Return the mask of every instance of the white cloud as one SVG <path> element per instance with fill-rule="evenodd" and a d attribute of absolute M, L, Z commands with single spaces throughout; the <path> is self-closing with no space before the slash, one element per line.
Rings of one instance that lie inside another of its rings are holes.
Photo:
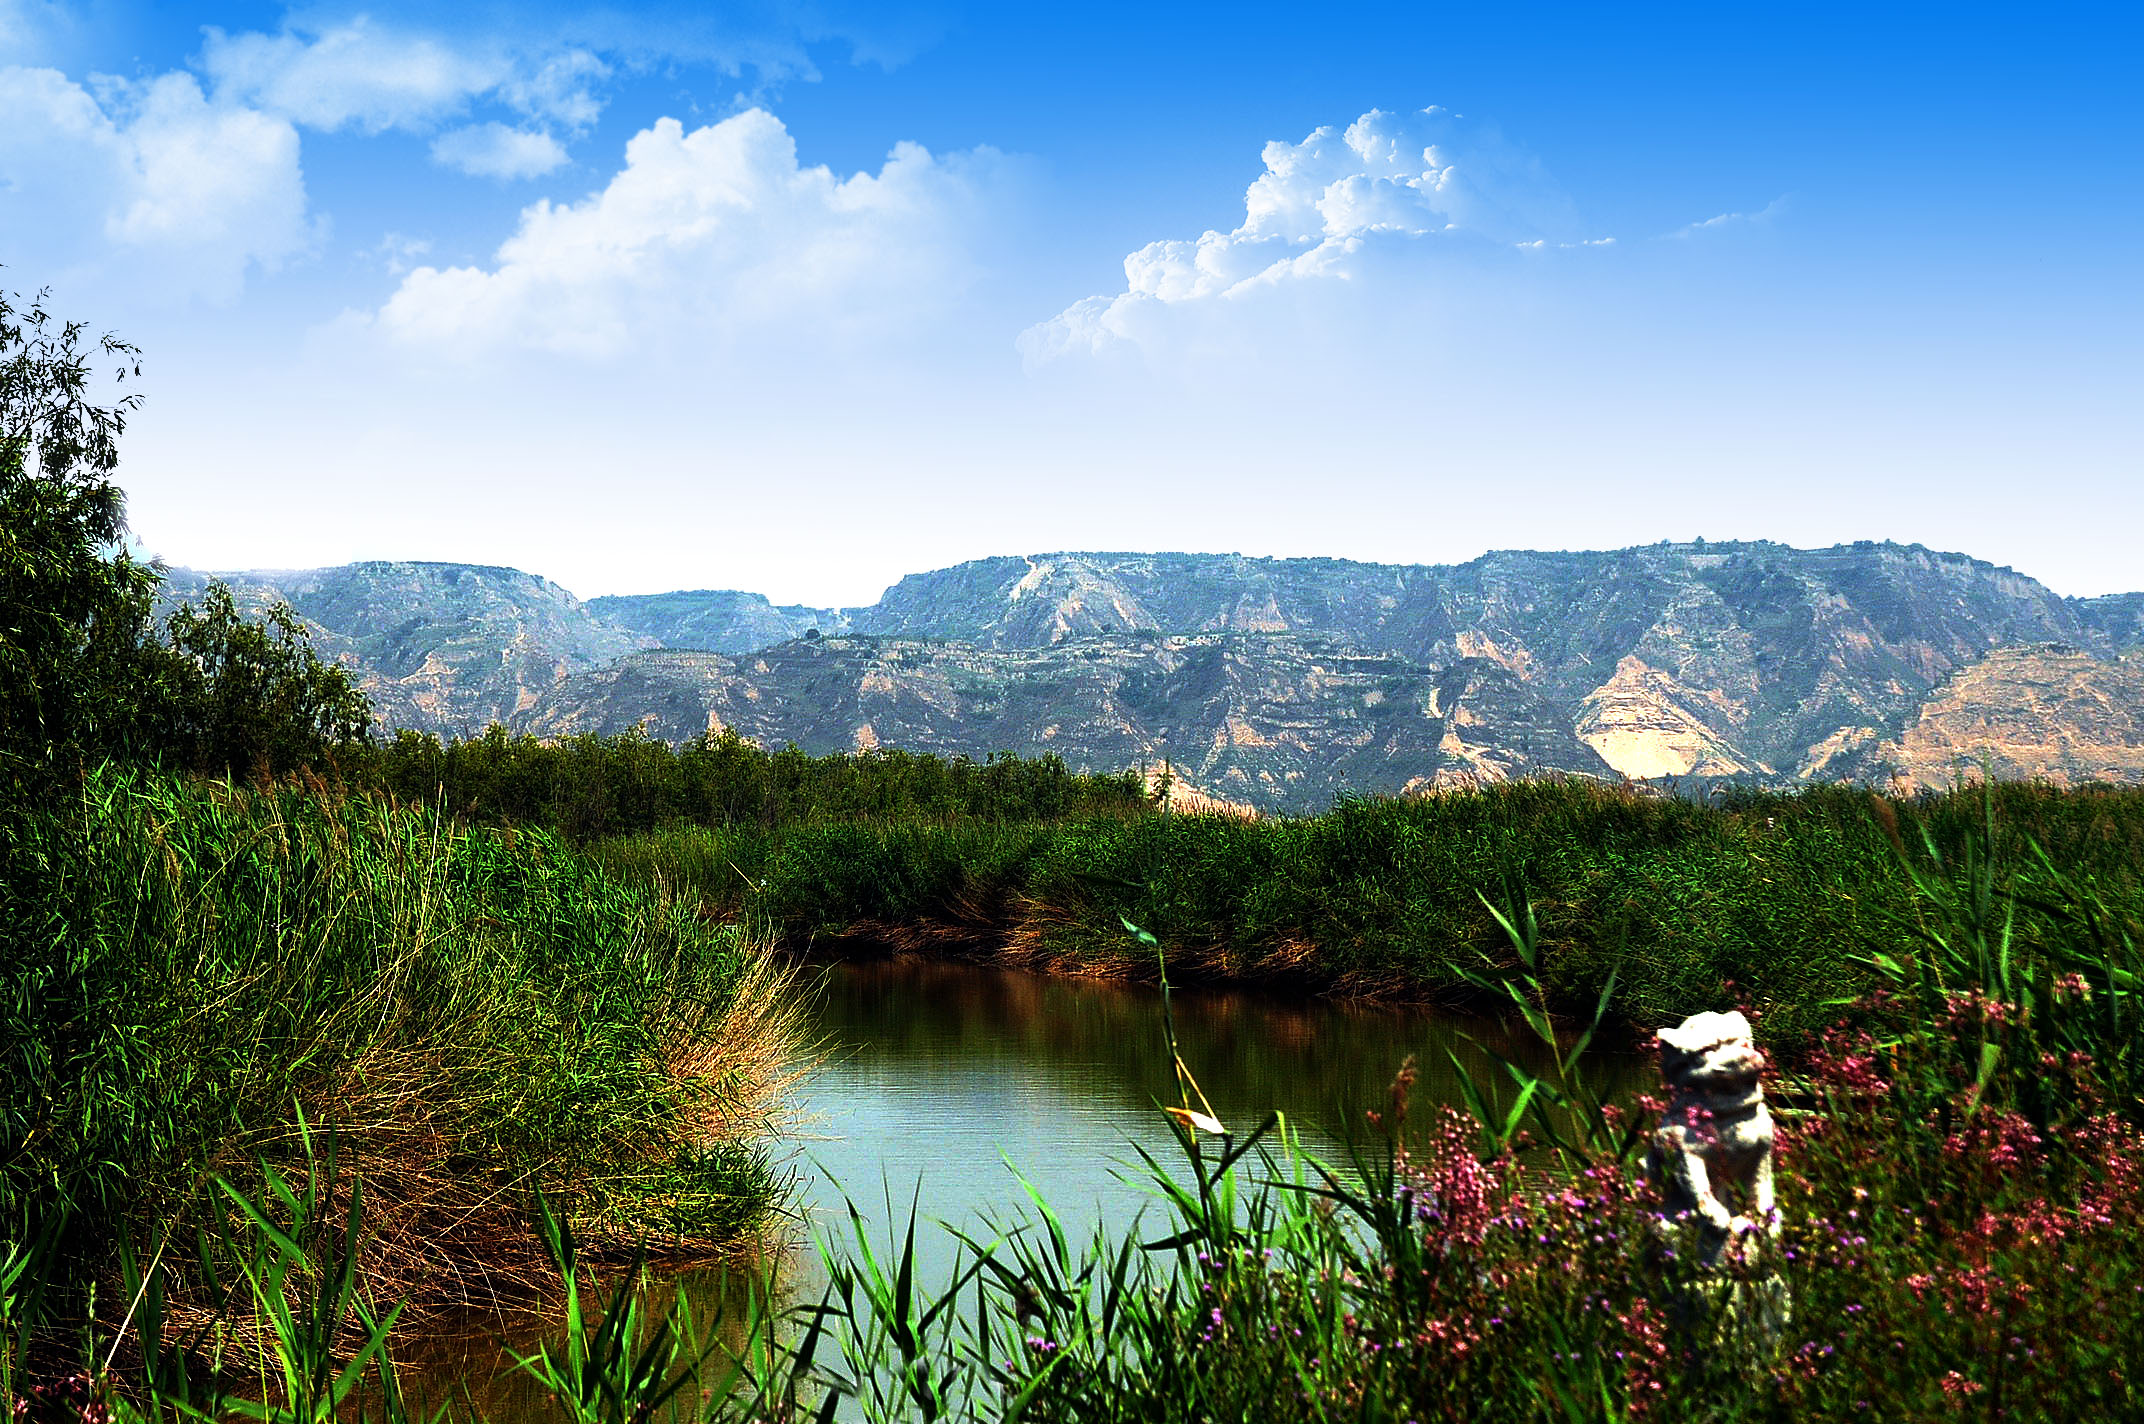
<path fill-rule="evenodd" d="M 600 116 L 602 106 L 593 89 L 611 74 L 611 69 L 586 49 L 569 49 L 517 70 L 499 85 L 500 97 L 525 115 L 551 120 L 575 128 L 586 128 Z"/>
<path fill-rule="evenodd" d="M 192 76 L 174 73 L 141 83 L 103 81 L 97 95 L 50 69 L 0 68 L 0 258 L 43 274 L 126 279 L 129 286 L 167 296 L 234 296 L 249 265 L 272 269 L 311 244 L 296 132 L 284 119 L 206 99 Z"/>
<path fill-rule="evenodd" d="M 493 88 L 508 76 L 503 59 L 471 56 L 428 36 L 387 30 L 362 17 L 312 36 L 296 32 L 231 34 L 209 28 L 201 62 L 220 99 L 270 110 L 313 128 L 329 130 L 351 125 L 367 132 L 429 125 L 458 111 L 471 95 Z"/>
<path fill-rule="evenodd" d="M 636 63 L 672 52 L 716 59 L 729 71 L 786 72 L 784 54 L 804 41 L 796 16 L 783 17 L 760 34 L 689 24 L 668 29 L 591 12 L 532 17 L 511 37 L 473 27 L 460 15 L 405 3 L 398 14 L 320 24 L 292 20 L 275 32 L 206 30 L 201 52 L 184 68 L 146 79 L 74 78 L 28 59 L 45 37 L 78 26 L 64 0 L 0 0 L 0 262 L 31 281 L 124 283 L 150 299 L 233 296 L 251 268 L 272 269 L 314 245 L 324 224 L 308 218 L 298 139 L 300 129 L 431 134 L 434 160 L 475 176 L 520 180 L 555 171 L 568 161 L 565 144 L 599 119 L 612 69 L 604 55 L 627 55 Z M 384 250 L 374 255 L 396 275 L 407 272 L 410 253 Z"/>
<path fill-rule="evenodd" d="M 45 56 L 78 37 L 83 28 L 95 18 L 85 7 L 73 6 L 61 0 L 0 0 L 0 61 L 28 65 L 46 62 Z"/>
<path fill-rule="evenodd" d="M 471 175 L 506 180 L 534 178 L 566 164 L 568 156 L 562 145 L 547 132 L 520 130 L 494 121 L 451 130 L 441 135 L 430 147 L 433 160 Z"/>
<path fill-rule="evenodd" d="M 28 46 L 33 34 L 32 9 L 27 0 L 0 0 L 0 52 L 16 53 Z"/>
<path fill-rule="evenodd" d="M 1300 280 L 1347 280 L 1363 272 L 1367 254 L 1397 244 L 1472 238 L 1520 246 L 1547 245 L 1572 229 L 1567 205 L 1532 159 L 1502 142 L 1494 132 L 1435 107 L 1407 115 L 1370 110 L 1343 130 L 1322 126 L 1300 143 L 1269 142 L 1262 155 L 1265 170 L 1246 191 L 1244 222 L 1229 232 L 1210 230 L 1196 239 L 1153 242 L 1125 258 L 1126 289 L 1120 295 L 1091 297 L 1023 333 L 1018 344 L 1030 363 L 1141 339 L 1162 309 L 1236 300 Z"/>
<path fill-rule="evenodd" d="M 429 253 L 432 245 L 428 239 L 412 237 L 396 231 L 387 231 L 373 248 L 361 251 L 359 256 L 378 263 L 389 275 L 399 276 L 410 270 L 419 258 Z"/>
<path fill-rule="evenodd" d="M 501 344 L 597 356 L 614 355 L 666 332 L 823 340 L 868 327 L 902 323 L 939 302 L 968 276 L 967 237 L 1001 159 L 989 149 L 940 158 L 913 144 L 897 145 L 880 171 L 837 178 L 828 168 L 799 166 L 793 138 L 774 115 L 756 108 L 688 133 L 676 119 L 663 119 L 628 142 L 624 166 L 602 190 L 577 203 L 540 202 L 523 211 L 518 230 L 499 248 L 493 265 L 412 271 L 376 317 L 379 327 L 400 341 L 463 353 Z"/>
<path fill-rule="evenodd" d="M 1716 231 L 1742 226 L 1759 226 L 1768 224 L 1783 211 L 1787 200 L 1783 196 L 1773 200 L 1762 209 L 1752 212 L 1726 212 L 1705 220 L 1689 224 L 1669 234 L 1672 238 L 1689 238 Z"/>
<path fill-rule="evenodd" d="M 603 109 L 596 88 L 612 71 L 588 49 L 572 46 L 518 50 L 496 43 L 466 44 L 414 29 L 387 27 L 362 16 L 320 31 L 289 27 L 277 33 L 209 31 L 199 63 L 219 98 L 282 114 L 308 127 L 331 131 L 349 126 L 371 134 L 391 129 L 427 130 L 462 113 L 474 100 L 493 98 L 525 116 L 578 129 L 593 123 Z"/>

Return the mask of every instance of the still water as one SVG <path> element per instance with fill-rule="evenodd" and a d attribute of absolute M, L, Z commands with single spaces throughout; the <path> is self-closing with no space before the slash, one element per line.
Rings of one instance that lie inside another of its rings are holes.
<path fill-rule="evenodd" d="M 947 1275 L 957 1247 L 946 1225 L 988 1235 L 989 1223 L 1010 1224 L 1025 1206 L 1022 1177 L 1045 1197 L 1077 1240 L 1099 1223 L 1119 1232 L 1143 1209 L 1161 1214 L 1139 1181 L 1135 1142 L 1166 1164 L 1181 1161 L 1157 1101 L 1177 1100 L 1157 988 L 909 960 L 818 965 L 806 973 L 816 1066 L 798 1082 L 789 1122 L 794 1218 L 776 1239 L 778 1291 L 786 1302 L 816 1298 L 826 1282 L 814 1237 L 847 1251 L 852 1202 L 882 1254 L 916 1214 L 919 1274 L 927 1281 Z M 1365 1109 L 1384 1106 L 1393 1077 L 1410 1056 L 1419 1065 L 1412 1106 L 1417 1121 L 1443 1103 L 1463 1107 L 1454 1052 L 1485 1082 L 1500 1074 L 1472 1038 L 1538 1069 L 1537 1045 L 1510 1041 L 1498 1026 L 1435 1014 L 1233 990 L 1188 989 L 1172 996 L 1178 1046 L 1216 1113 L 1233 1132 L 1248 1133 L 1272 1110 L 1282 1113 L 1307 1150 L 1344 1169 L 1349 1138 L 1366 1138 Z M 435 1347 L 420 1394 L 465 1390 L 493 1419 L 549 1419 L 552 1411 L 488 1333 Z M 743 1278 L 718 1269 L 675 1277 L 667 1288 L 690 1292 L 703 1319 L 718 1306 L 735 1315 Z M 1599 1070 L 1629 1080 L 1635 1065 L 1604 1060 Z M 541 1332 L 520 1338 L 523 1351 L 539 1343 Z"/>
<path fill-rule="evenodd" d="M 971 1225 L 983 1216 L 1004 1216 L 1024 1198 L 1015 1171 L 1032 1183 L 1070 1224 L 1125 1220 L 1149 1198 L 1122 1178 L 1137 1143 L 1164 1160 L 1177 1152 L 1157 1101 L 1177 1101 L 1157 988 L 907 960 L 828 966 L 810 1017 L 825 1058 L 798 1094 L 800 1205 L 820 1229 L 843 1227 L 848 1199 L 874 1221 L 904 1223 L 912 1200 L 922 1220 Z M 1282 1112 L 1311 1151 L 1344 1164 L 1346 1137 L 1364 1135 L 1364 1110 L 1384 1104 L 1394 1075 L 1411 1055 L 1418 1063 L 1415 1112 L 1463 1101 L 1448 1050 L 1456 1051 L 1482 1075 L 1494 1069 L 1466 1035 L 1506 1047 L 1492 1025 L 1466 1025 L 1449 1017 L 1236 991 L 1178 990 L 1172 998 L 1179 1048 L 1218 1116 L 1236 1133 L 1252 1131 L 1270 1110 Z"/>

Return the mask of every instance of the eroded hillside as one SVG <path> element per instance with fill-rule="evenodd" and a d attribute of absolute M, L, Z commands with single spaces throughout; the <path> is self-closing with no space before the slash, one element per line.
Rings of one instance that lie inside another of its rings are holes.
<path fill-rule="evenodd" d="M 502 567 L 444 563 L 371 561 L 321 570 L 217 575 L 232 585 L 242 607 L 256 609 L 276 601 L 288 603 L 313 630 L 316 648 L 357 671 L 361 685 L 387 724 L 448 733 L 477 731 L 494 721 L 511 722 L 563 679 L 656 642 L 593 613 L 573 595 L 545 578 Z M 166 587 L 168 598 L 196 597 L 207 576 L 176 569 Z"/>
<path fill-rule="evenodd" d="M 1601 552 L 1499 552 L 1453 567 L 1219 555 L 1071 553 L 986 559 L 904 578 L 866 609 L 791 607 L 730 590 L 578 600 L 548 581 L 515 571 L 462 565 L 373 563 L 299 574 L 242 576 L 244 599 L 288 598 L 331 653 L 358 668 L 387 722 L 466 734 L 494 720 L 544 735 L 638 727 L 675 740 L 731 726 L 756 740 L 822 751 L 892 745 L 956 754 L 1057 751 L 1079 766 L 1171 765 L 1198 789 L 1274 808 L 1316 805 L 1340 791 L 1384 791 L 1550 770 L 1640 779 L 1869 780 L 1925 784 L 1960 764 L 1992 763 L 2009 774 L 2144 779 L 2129 747 L 2140 695 L 2134 655 L 2144 644 L 2144 594 L 2067 601 L 2019 572 L 1914 546 L 1865 543 L 1808 551 L 1767 543 L 1686 543 Z"/>
<path fill-rule="evenodd" d="M 1094 638 L 1054 648 L 1006 650 L 947 641 L 864 637 L 793 641 L 738 658 L 687 651 L 643 652 L 570 679 L 532 708 L 520 724 L 540 735 L 641 729 L 671 741 L 730 728 L 765 745 L 794 741 L 811 753 L 887 747 L 975 756 L 996 748 L 1056 752 L 1078 767 L 1173 766 L 1193 787 L 1233 800 L 1286 809 L 1321 805 L 1339 791 L 1388 792 L 1456 777 L 1496 780 L 1549 769 L 1605 776 L 1609 770 L 1525 682 L 1487 660 L 1465 659 L 1437 669 L 1385 655 L 1355 653 L 1318 638 L 1213 634 Z"/>

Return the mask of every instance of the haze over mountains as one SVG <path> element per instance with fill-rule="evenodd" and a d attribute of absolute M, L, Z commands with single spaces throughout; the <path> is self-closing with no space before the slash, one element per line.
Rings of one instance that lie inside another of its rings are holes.
<path fill-rule="evenodd" d="M 545 736 L 639 728 L 672 741 L 729 728 L 763 743 L 820 752 L 890 746 L 952 754 L 1055 751 L 1077 767 L 1169 764 L 1197 789 L 1268 809 L 1315 809 L 1340 791 L 1388 792 L 1552 770 L 1610 777 L 1947 784 L 1962 763 L 2064 781 L 2144 779 L 2144 593 L 2073 601 L 2012 570 L 1915 546 L 1867 543 L 1816 550 L 1702 542 L 1583 553 L 1497 552 L 1455 567 L 1219 555 L 1072 553 L 986 559 L 906 577 L 865 609 L 781 607 L 756 594 L 721 590 L 579 600 L 549 581 L 513 569 L 378 561 L 304 572 L 224 575 L 249 603 L 286 599 L 314 629 L 318 647 L 356 669 L 386 724 L 467 735 L 494 721 Z M 175 571 L 170 593 L 190 597 L 206 576 Z"/>

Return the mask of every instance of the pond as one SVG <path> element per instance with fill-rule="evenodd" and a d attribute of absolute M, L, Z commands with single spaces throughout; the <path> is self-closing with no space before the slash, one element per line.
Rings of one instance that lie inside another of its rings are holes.
<path fill-rule="evenodd" d="M 1127 1219 L 1148 1197 L 1120 1177 L 1137 1143 L 1163 1159 L 1177 1151 L 1156 1101 L 1176 1101 L 1159 991 L 1151 986 L 901 959 L 827 966 L 809 1017 L 825 1058 L 800 1092 L 801 1206 L 823 1226 L 846 1219 L 844 1197 L 881 1222 L 890 1198 L 897 1223 L 915 1199 L 922 1219 L 966 1223 L 1011 1209 L 1023 1198 L 1016 1169 L 1071 1223 Z M 1410 1055 L 1417 1061 L 1416 1112 L 1464 1101 L 1448 1051 L 1457 1051 L 1483 1077 L 1496 1070 L 1467 1035 L 1512 1051 L 1495 1024 L 1467 1024 L 1448 1016 L 1235 990 L 1179 989 L 1172 998 L 1179 1048 L 1218 1117 L 1242 1134 L 1277 1109 L 1315 1153 L 1344 1164 L 1347 1136 L 1365 1134 L 1364 1110 L 1385 1104 L 1393 1078 Z"/>
<path fill-rule="evenodd" d="M 846 1250 L 852 1202 L 882 1253 L 916 1215 L 919 1272 L 927 1281 L 947 1274 L 957 1245 L 945 1225 L 975 1232 L 1016 1217 L 1025 1203 L 1024 1176 L 1080 1240 L 1099 1222 L 1120 1230 L 1152 1199 L 1137 1179 L 1135 1142 L 1166 1164 L 1182 1161 L 1157 1101 L 1176 1100 L 1158 990 L 1152 986 L 904 959 L 814 965 L 805 1030 L 816 1042 L 816 1067 L 799 1082 L 789 1125 L 795 1208 L 778 1273 L 785 1300 L 814 1299 L 826 1281 L 812 1235 Z M 1445 1104 L 1464 1108 L 1454 1052 L 1485 1082 L 1499 1072 L 1473 1039 L 1541 1068 L 1538 1044 L 1508 1041 L 1499 1025 L 1425 1011 L 1365 1006 L 1270 993 L 1198 988 L 1172 996 L 1179 1049 L 1218 1116 L 1238 1134 L 1253 1130 L 1271 1110 L 1282 1113 L 1306 1149 L 1344 1168 L 1349 1138 L 1368 1140 L 1364 1111 L 1385 1105 L 1394 1076 L 1411 1056 L 1419 1066 L 1412 1104 L 1417 1119 Z M 494 1417 L 536 1417 L 546 1412 L 494 1347 L 475 1343 L 433 1363 L 431 1384 L 468 1385 Z M 718 1270 L 677 1279 L 706 1308 L 738 1300 L 739 1281 Z M 1606 1057 L 1598 1068 L 1623 1085 L 1637 1082 L 1637 1062 Z"/>

